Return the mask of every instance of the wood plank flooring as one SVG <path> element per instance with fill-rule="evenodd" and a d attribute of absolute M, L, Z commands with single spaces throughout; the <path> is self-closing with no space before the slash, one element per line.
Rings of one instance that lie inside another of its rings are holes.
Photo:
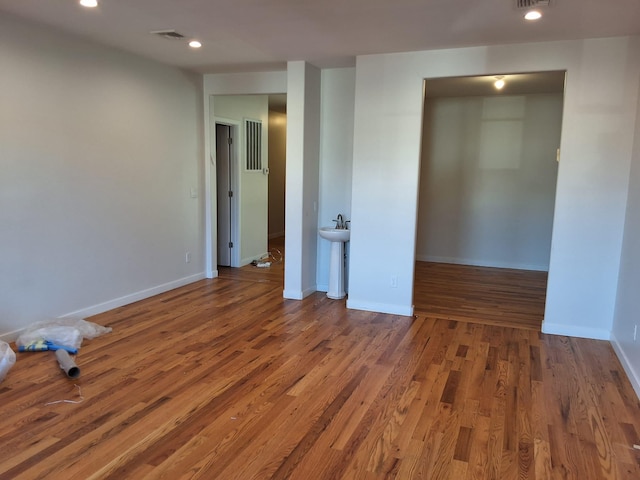
<path fill-rule="evenodd" d="M 419 315 L 414 318 L 347 310 L 343 301 L 333 301 L 318 292 L 302 301 L 282 300 L 282 281 L 274 271 L 247 267 L 222 272 L 219 279 L 201 281 L 89 319 L 114 328 L 112 333 L 84 343 L 76 359 L 82 375 L 74 381 L 65 379 L 51 352 L 19 353 L 17 363 L 0 386 L 0 479 L 14 479 L 336 479 L 630 479 L 640 479 L 640 452 L 631 446 L 640 441 L 640 404 L 608 342 L 545 335 L 531 329 L 498 326 Z M 82 393 L 82 403 L 46 403 L 63 399 L 77 400 Z"/>
<path fill-rule="evenodd" d="M 547 273 L 543 272 L 426 262 L 416 262 L 414 288 L 414 309 L 415 313 L 431 317 L 483 323 L 488 324 L 540 330 L 544 314 L 547 279 Z"/>

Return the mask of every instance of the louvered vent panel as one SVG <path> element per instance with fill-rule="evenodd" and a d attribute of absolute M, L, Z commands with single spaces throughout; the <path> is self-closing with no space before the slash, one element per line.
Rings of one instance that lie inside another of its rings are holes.
<path fill-rule="evenodd" d="M 246 170 L 251 171 L 262 171 L 262 126 L 260 121 L 251 120 L 245 119 L 245 132 L 246 154 Z"/>
<path fill-rule="evenodd" d="M 515 0 L 516 8 L 521 9 L 529 9 L 537 7 L 549 6 L 551 0 Z"/>

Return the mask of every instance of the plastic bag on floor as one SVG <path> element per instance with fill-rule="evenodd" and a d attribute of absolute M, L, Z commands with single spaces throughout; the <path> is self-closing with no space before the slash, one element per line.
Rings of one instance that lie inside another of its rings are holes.
<path fill-rule="evenodd" d="M 112 331 L 111 327 L 104 327 L 94 323 L 83 319 L 71 318 L 64 318 L 34 323 L 30 326 L 20 335 L 16 341 L 17 346 L 26 346 L 34 342 L 43 341 L 47 341 L 57 345 L 76 349 L 80 347 L 83 339 L 92 339 L 104 334 Z"/>
<path fill-rule="evenodd" d="M 0 382 L 3 381 L 7 373 L 10 369 L 15 363 L 16 359 L 16 355 L 8 344 L 4 341 L 0 341 Z"/>

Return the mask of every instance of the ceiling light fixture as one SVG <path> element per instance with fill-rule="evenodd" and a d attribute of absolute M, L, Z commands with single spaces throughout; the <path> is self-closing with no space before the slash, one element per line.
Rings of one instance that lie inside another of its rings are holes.
<path fill-rule="evenodd" d="M 189 42 L 189 46 L 196 49 L 201 47 L 203 45 L 197 40 L 193 40 Z"/>
<path fill-rule="evenodd" d="M 524 16 L 525 19 L 531 21 L 537 20 L 541 18 L 542 16 L 541 12 L 537 10 L 532 10 L 527 12 Z"/>
<path fill-rule="evenodd" d="M 80 5 L 81 5 L 88 8 L 93 8 L 97 7 L 98 3 L 97 0 L 81 0 L 79 1 Z"/>
<path fill-rule="evenodd" d="M 502 76 L 495 76 L 496 80 L 494 83 L 494 85 L 496 89 L 501 90 L 505 85 L 504 77 Z"/>

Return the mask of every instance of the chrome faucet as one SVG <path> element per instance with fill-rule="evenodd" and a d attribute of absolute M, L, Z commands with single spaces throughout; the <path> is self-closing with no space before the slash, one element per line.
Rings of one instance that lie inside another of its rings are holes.
<path fill-rule="evenodd" d="M 347 223 L 349 222 L 345 222 L 342 214 L 338 214 L 336 219 L 332 220 L 337 223 L 336 224 L 335 228 L 338 229 L 347 229 Z"/>

